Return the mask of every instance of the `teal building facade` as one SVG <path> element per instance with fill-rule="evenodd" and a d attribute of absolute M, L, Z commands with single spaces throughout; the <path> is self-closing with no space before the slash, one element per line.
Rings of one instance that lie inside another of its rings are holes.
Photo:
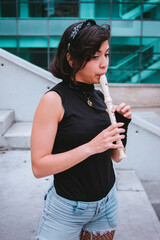
<path fill-rule="evenodd" d="M 127 83 L 132 84 L 145 83 L 156 84 L 160 83 L 160 0 L 71 0 L 0 0 L 0 47 L 30 62 L 47 70 L 51 60 L 54 56 L 62 34 L 69 25 L 75 22 L 88 19 L 94 19 L 100 25 L 106 23 L 111 25 L 111 34 L 110 47 L 111 51 L 108 75 L 109 82 L 116 83 Z"/>

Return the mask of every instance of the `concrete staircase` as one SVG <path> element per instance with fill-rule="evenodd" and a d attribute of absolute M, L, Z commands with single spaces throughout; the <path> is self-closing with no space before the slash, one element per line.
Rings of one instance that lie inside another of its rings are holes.
<path fill-rule="evenodd" d="M 32 122 L 15 122 L 14 110 L 0 110 L 0 146 L 5 149 L 11 148 L 24 149 L 29 149 L 30 147 L 30 139 L 32 124 Z"/>

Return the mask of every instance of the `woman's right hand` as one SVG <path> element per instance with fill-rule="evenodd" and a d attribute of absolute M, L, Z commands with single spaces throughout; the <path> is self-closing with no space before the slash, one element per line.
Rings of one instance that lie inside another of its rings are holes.
<path fill-rule="evenodd" d="M 121 127 L 125 124 L 120 122 L 119 123 L 113 124 L 109 126 L 109 127 L 105 129 L 101 132 L 87 144 L 92 154 L 95 154 L 103 152 L 109 149 L 114 149 L 123 148 L 123 144 L 118 144 L 113 142 L 119 141 L 117 140 L 122 139 L 126 136 L 119 133 L 123 133 L 126 131 L 122 128 Z"/>

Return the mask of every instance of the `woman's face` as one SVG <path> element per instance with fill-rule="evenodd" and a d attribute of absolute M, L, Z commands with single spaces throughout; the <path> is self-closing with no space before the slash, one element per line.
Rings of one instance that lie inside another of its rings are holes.
<path fill-rule="evenodd" d="M 75 78 L 76 81 L 91 84 L 98 84 L 100 79 L 100 76 L 106 73 L 108 68 L 109 60 L 109 47 L 108 40 L 107 40 L 103 42 L 102 43 L 99 50 L 94 54 L 89 62 L 88 61 L 84 68 L 80 70 L 76 73 Z"/>

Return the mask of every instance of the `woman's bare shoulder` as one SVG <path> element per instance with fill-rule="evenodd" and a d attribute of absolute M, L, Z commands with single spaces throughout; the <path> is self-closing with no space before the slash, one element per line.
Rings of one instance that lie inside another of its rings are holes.
<path fill-rule="evenodd" d="M 54 103 L 57 102 L 55 103 L 61 102 L 61 98 L 59 94 L 55 91 L 50 91 L 46 93 L 45 93 L 42 98 L 41 101 L 45 102 L 47 104 Z"/>
<path fill-rule="evenodd" d="M 64 113 L 64 110 L 62 105 L 62 101 L 60 96 L 57 92 L 53 91 L 50 91 L 43 95 L 43 96 L 40 101 L 38 106 L 36 112 L 38 115 L 42 115 L 43 113 L 43 116 L 57 117 L 59 120 L 60 121 Z"/>

